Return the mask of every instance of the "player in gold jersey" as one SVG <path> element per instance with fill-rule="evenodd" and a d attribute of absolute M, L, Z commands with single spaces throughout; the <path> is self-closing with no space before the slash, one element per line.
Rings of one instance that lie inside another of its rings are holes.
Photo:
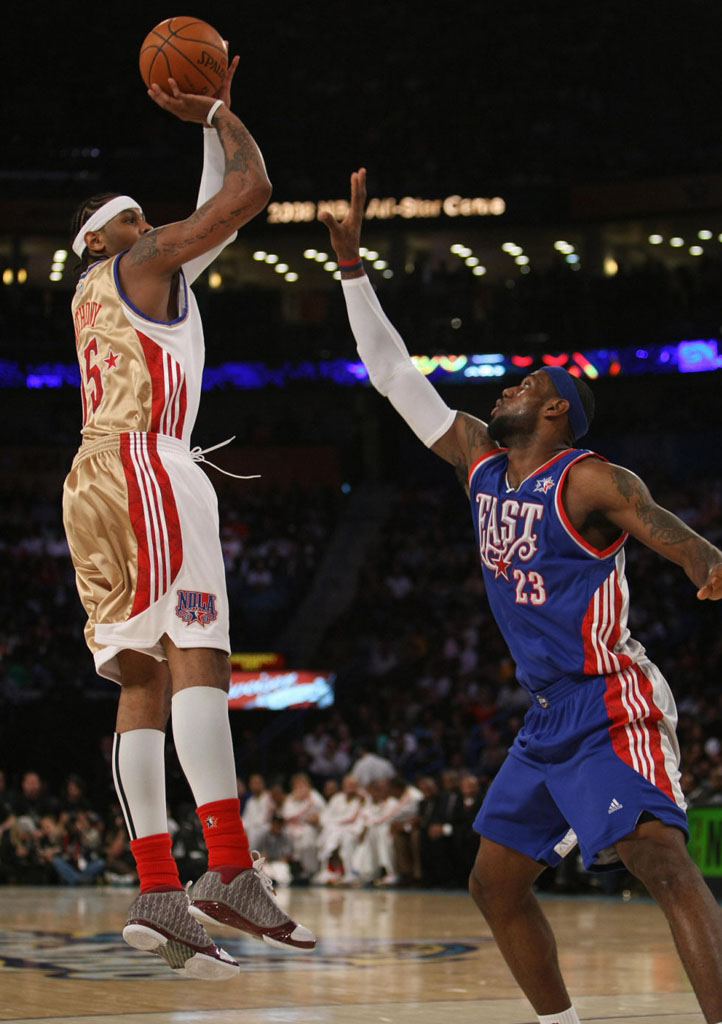
<path fill-rule="evenodd" d="M 76 216 L 73 245 L 82 271 L 72 305 L 83 405 L 83 440 L 64 487 L 64 520 L 80 593 L 88 618 L 86 637 L 99 673 L 121 684 L 113 758 L 114 777 L 137 865 L 141 888 L 122 934 L 129 944 L 162 956 L 176 972 L 208 980 L 237 974 L 238 964 L 215 945 L 201 923 L 218 920 L 275 944 L 311 950 L 316 938 L 279 908 L 258 858 L 254 862 L 241 821 L 227 703 L 229 676 L 228 608 L 214 488 L 193 458 L 189 443 L 199 401 L 204 355 L 202 325 L 190 285 L 241 227 L 264 208 L 272 191 L 261 154 L 251 135 L 230 108 L 230 85 L 239 60 L 235 58 L 216 98 L 182 94 L 172 82 L 172 96 L 153 86 L 148 94 L 162 108 L 182 120 L 204 124 L 204 167 L 197 210 L 184 220 L 152 229 L 139 203 L 127 195 L 105 194 L 83 203 Z M 208 869 L 187 896 L 180 882 L 167 827 L 164 770 L 165 729 L 170 716 L 178 759 L 194 794 L 209 853 Z"/>

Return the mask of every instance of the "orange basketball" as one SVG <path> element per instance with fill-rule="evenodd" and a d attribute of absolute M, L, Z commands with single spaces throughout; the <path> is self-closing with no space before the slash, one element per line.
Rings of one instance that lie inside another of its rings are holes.
<path fill-rule="evenodd" d="M 149 32 L 141 46 L 139 61 L 141 75 L 147 87 L 157 83 L 166 93 L 170 94 L 168 78 L 174 78 L 182 92 L 210 96 L 216 93 L 225 75 L 228 64 L 227 51 L 221 36 L 212 26 L 201 20 L 190 17 L 174 17 L 163 21 Z"/>

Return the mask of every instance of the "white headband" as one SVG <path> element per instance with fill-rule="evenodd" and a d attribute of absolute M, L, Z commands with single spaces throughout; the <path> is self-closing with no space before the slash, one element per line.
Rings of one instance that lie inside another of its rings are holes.
<path fill-rule="evenodd" d="M 129 209 L 141 209 L 140 204 L 126 194 L 111 199 L 98 209 L 92 215 L 81 227 L 72 244 L 72 249 L 80 259 L 86 247 L 85 238 L 86 233 L 100 230 L 111 220 L 120 213 Z"/>

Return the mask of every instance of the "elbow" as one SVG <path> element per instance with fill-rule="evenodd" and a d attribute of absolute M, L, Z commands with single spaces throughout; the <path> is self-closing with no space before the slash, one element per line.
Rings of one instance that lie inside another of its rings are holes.
<path fill-rule="evenodd" d="M 267 205 L 270 199 L 272 192 L 272 187 L 270 181 L 264 175 L 247 188 L 244 198 L 246 207 L 252 217 L 261 212 Z"/>

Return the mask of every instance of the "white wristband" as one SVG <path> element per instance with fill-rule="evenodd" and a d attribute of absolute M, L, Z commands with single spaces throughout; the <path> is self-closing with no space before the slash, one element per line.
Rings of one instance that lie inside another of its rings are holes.
<path fill-rule="evenodd" d="M 223 100 L 217 99 L 209 110 L 206 118 L 207 124 L 211 127 L 213 127 L 212 121 L 219 107 L 223 105 Z"/>

